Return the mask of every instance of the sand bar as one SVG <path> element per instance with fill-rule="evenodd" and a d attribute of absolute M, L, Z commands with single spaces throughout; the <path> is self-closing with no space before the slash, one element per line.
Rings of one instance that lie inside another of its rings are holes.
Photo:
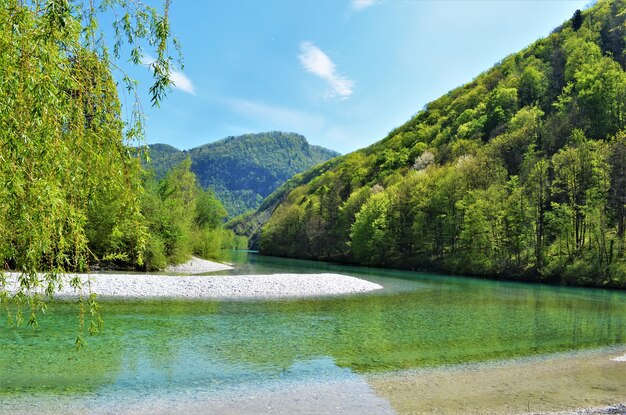
<path fill-rule="evenodd" d="M 277 298 L 323 296 L 360 293 L 381 289 L 380 285 L 353 277 L 339 274 L 321 273 L 323 274 L 281 274 L 259 275 L 181 276 L 146 274 L 69 274 L 64 276 L 61 289 L 55 294 L 55 298 L 75 298 L 79 294 L 70 285 L 70 280 L 78 275 L 86 288 L 88 280 L 92 292 L 97 293 L 99 298 L 142 299 L 223 299 L 246 298 Z M 10 274 L 7 283 L 8 292 L 12 293 L 16 291 L 18 274 Z"/>
<path fill-rule="evenodd" d="M 176 265 L 171 265 L 166 268 L 165 271 L 170 273 L 199 274 L 204 273 L 221 271 L 233 269 L 231 265 L 210 261 L 197 257 L 193 257 L 185 263 Z"/>

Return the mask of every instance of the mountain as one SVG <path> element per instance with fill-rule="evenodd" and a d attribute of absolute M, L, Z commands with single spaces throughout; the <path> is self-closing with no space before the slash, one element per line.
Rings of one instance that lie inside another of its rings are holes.
<path fill-rule="evenodd" d="M 230 137 L 185 151 L 181 151 L 167 144 L 157 144 L 149 145 L 150 166 L 155 170 L 157 177 L 161 177 L 173 167 L 189 157 L 192 163 L 191 169 L 196 175 L 203 188 L 212 188 L 227 210 L 231 217 L 259 207 L 263 199 L 294 175 L 340 154 L 319 146 L 310 145 L 304 137 L 295 133 L 271 132 Z"/>
<path fill-rule="evenodd" d="M 506 58 L 470 82 L 429 103 L 411 119 L 378 142 L 366 148 L 332 160 L 294 177 L 267 199 L 256 212 L 229 224 L 237 232 L 250 234 L 262 253 L 281 256 L 350 262 L 359 264 L 581 285 L 626 287 L 626 72 L 626 1 L 601 0 L 585 11 L 579 11 L 547 37 Z"/>

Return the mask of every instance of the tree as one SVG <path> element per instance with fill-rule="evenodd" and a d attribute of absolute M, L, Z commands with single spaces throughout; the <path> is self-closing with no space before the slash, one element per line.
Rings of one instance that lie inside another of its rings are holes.
<path fill-rule="evenodd" d="M 517 274 L 521 274 L 525 272 L 528 265 L 528 253 L 532 245 L 532 209 L 529 205 L 529 202 L 525 196 L 524 191 L 517 176 L 511 176 L 506 188 L 508 194 L 501 212 L 503 228 L 503 251 L 506 262 L 504 270 Z"/>
<path fill-rule="evenodd" d="M 160 231 L 165 245 L 166 254 L 170 262 L 179 263 L 186 261 L 192 251 L 190 237 L 197 215 L 196 199 L 198 191 L 195 175 L 190 170 L 191 162 L 189 158 L 170 171 L 159 186 L 159 193 L 163 206 L 163 220 Z"/>
<path fill-rule="evenodd" d="M 621 242 L 624 237 L 626 226 L 626 132 L 621 132 L 611 141 L 610 150 L 609 161 L 611 168 L 611 178 L 610 203 L 613 209 L 617 226 L 617 235 Z"/>
<path fill-rule="evenodd" d="M 357 214 L 372 194 L 372 189 L 368 186 L 364 186 L 352 193 L 349 197 L 341 206 L 339 210 L 340 218 L 340 224 L 339 226 L 341 234 L 340 239 L 344 245 L 344 254 L 347 255 L 349 250 L 349 244 L 351 229 L 356 219 Z"/>
<path fill-rule="evenodd" d="M 355 222 L 352 227 L 351 238 L 351 246 L 354 257 L 361 263 L 372 265 L 382 265 L 387 263 L 387 248 L 391 242 L 388 231 L 388 217 L 390 205 L 390 201 L 388 196 L 384 191 L 379 193 L 372 195 L 357 214 Z"/>
<path fill-rule="evenodd" d="M 526 156 L 525 160 L 526 168 L 528 172 L 524 185 L 524 190 L 526 193 L 530 206 L 532 221 L 534 229 L 534 266 L 537 271 L 541 272 L 544 266 L 546 222 L 546 213 L 549 207 L 550 193 L 549 161 L 545 159 L 537 159 L 537 154 L 533 151 L 529 151 Z"/>
<path fill-rule="evenodd" d="M 195 224 L 199 227 L 206 227 L 210 229 L 218 229 L 229 214 L 216 197 L 212 190 L 209 189 L 205 190 L 199 189 L 198 192 L 199 193 L 196 204 L 196 209 Z"/>
<path fill-rule="evenodd" d="M 615 60 L 604 57 L 598 60 L 588 63 L 584 63 L 575 74 L 575 88 L 578 95 L 578 101 L 586 120 L 586 130 L 592 138 L 605 138 L 609 135 L 614 134 L 626 125 L 626 74 Z"/>
<path fill-rule="evenodd" d="M 580 147 L 573 147 L 567 146 L 552 157 L 554 168 L 554 191 L 559 201 L 554 203 L 561 206 L 561 214 L 569 216 L 569 225 L 562 230 L 567 245 L 569 257 L 573 257 L 583 248 L 585 241 L 586 225 L 584 212 L 583 208 L 586 202 L 587 191 L 592 185 L 591 155 L 587 144 Z M 582 132 L 577 132 L 583 137 Z"/>
<path fill-rule="evenodd" d="M 166 53 L 170 36 L 167 15 L 169 4 L 165 0 L 163 16 L 139 1 L 103 1 L 98 7 L 93 1 L 41 0 L 28 1 L 0 0 L 0 7 L 0 145 L 0 224 L 0 264 L 19 272 L 19 292 L 11 298 L 7 295 L 5 277 L 0 275 L 0 299 L 17 305 L 10 314 L 12 323 L 19 324 L 22 320 L 22 307 L 26 304 L 31 313 L 27 324 L 37 325 L 37 311 L 45 308 L 44 298 L 34 293 L 35 288 L 44 286 L 47 295 L 52 295 L 59 284 L 59 274 L 69 270 L 86 271 L 95 253 L 104 254 L 122 248 L 135 263 L 142 264 L 145 243 L 138 193 L 141 187 L 137 154 L 127 146 L 141 136 L 141 117 L 137 110 L 130 120 L 123 120 L 112 71 L 113 65 L 98 26 L 98 14 L 110 12 L 120 17 L 116 23 L 119 30 L 113 53 L 118 56 L 124 39 L 130 40 L 132 61 L 139 63 L 142 39 L 155 46 L 157 59 L 152 66 L 156 82 L 151 88 L 153 103 L 158 104 L 169 85 L 169 59 Z M 86 300 L 81 296 L 81 327 L 87 307 L 93 316 L 89 333 L 98 332 L 100 322 L 93 294 Z M 131 90 L 135 83 L 122 73 L 123 80 Z M 71 284 L 79 288 L 82 280 L 75 278 Z M 84 345 L 84 338 L 78 336 L 77 346 Z M 96 242 L 88 238 L 105 238 Z"/>
<path fill-rule="evenodd" d="M 571 19 L 571 21 L 572 27 L 574 31 L 578 31 L 582 25 L 583 21 L 583 18 L 582 13 L 578 8 L 574 13 Z"/>
<path fill-rule="evenodd" d="M 485 135 L 488 137 L 499 127 L 506 123 L 518 109 L 518 92 L 516 88 L 499 87 L 491 92 L 487 101 L 486 107 L 487 117 L 484 127 Z"/>
<path fill-rule="evenodd" d="M 275 211 L 271 219 L 262 229 L 260 244 L 261 250 L 275 255 L 292 256 L 296 256 L 304 251 L 301 247 L 306 246 L 304 242 L 305 240 L 302 230 L 302 226 L 303 208 L 298 205 L 284 205 Z"/>
<path fill-rule="evenodd" d="M 461 212 L 463 218 L 462 229 L 459 235 L 460 255 L 461 260 L 458 266 L 461 271 L 487 275 L 496 272 L 498 257 L 498 249 L 500 229 L 499 217 L 500 203 L 503 198 L 502 188 L 496 185 L 484 190 L 474 190 L 467 193 L 463 199 L 458 202 L 457 206 Z"/>
<path fill-rule="evenodd" d="M 520 106 L 529 105 L 540 105 L 542 100 L 545 99 L 549 82 L 547 77 L 541 70 L 534 66 L 528 65 L 524 70 L 520 78 L 519 92 Z"/>
<path fill-rule="evenodd" d="M 223 222 L 228 214 L 211 190 L 204 190 L 198 185 L 196 176 L 190 169 L 191 163 L 189 157 L 169 171 L 166 177 L 157 182 L 153 176 L 147 179 L 144 186 L 142 210 L 146 219 L 148 230 L 148 238 L 145 269 L 160 270 L 168 263 L 180 263 L 186 261 L 192 253 L 201 257 L 214 259 L 219 257 L 219 253 L 222 248 L 234 248 L 238 243 L 231 231 L 222 229 Z"/>
<path fill-rule="evenodd" d="M 558 236 L 565 248 L 567 260 L 573 261 L 584 255 L 590 248 L 588 244 L 595 242 L 590 238 L 591 226 L 601 227 L 606 233 L 606 211 L 605 207 L 609 189 L 609 170 L 606 147 L 603 143 L 587 140 L 581 131 L 576 130 L 572 138 L 572 144 L 567 146 L 553 156 L 554 175 L 553 190 L 554 195 L 553 210 L 553 220 L 559 224 Z M 602 244 L 601 250 L 606 249 Z M 595 255 L 594 260 L 600 258 Z"/>

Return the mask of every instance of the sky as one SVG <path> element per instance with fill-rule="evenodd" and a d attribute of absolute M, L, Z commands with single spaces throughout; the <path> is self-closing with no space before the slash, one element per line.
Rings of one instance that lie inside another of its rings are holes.
<path fill-rule="evenodd" d="M 589 0 L 533 1 L 412 0 L 173 0 L 170 8 L 171 28 L 182 44 L 184 69 L 171 72 L 175 85 L 159 108 L 151 108 L 149 98 L 150 74 L 147 66 L 132 69 L 132 73 L 140 82 L 141 97 L 146 117 L 146 143 L 166 143 L 181 149 L 188 149 L 229 136 L 277 130 L 303 134 L 310 143 L 345 153 L 367 146 L 385 137 L 388 132 L 407 121 L 430 101 L 469 81 L 508 55 L 547 35 L 579 9 L 589 4 Z"/>

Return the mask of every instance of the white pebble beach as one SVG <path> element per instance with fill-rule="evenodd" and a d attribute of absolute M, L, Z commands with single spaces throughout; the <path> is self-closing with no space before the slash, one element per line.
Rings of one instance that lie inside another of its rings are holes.
<path fill-rule="evenodd" d="M 227 264 L 220 263 L 206 260 L 201 258 L 193 257 L 185 263 L 176 265 L 172 265 L 168 266 L 165 270 L 167 272 L 178 273 L 199 274 L 204 273 L 221 271 L 233 269 L 233 267 Z"/>
<path fill-rule="evenodd" d="M 68 274 L 62 277 L 62 287 L 55 293 L 55 298 L 65 299 L 78 297 L 78 293 L 70 285 L 70 280 L 79 275 L 86 288 L 88 281 L 91 292 L 97 293 L 98 298 L 142 299 L 223 299 L 246 298 L 279 298 L 327 296 L 367 292 L 383 288 L 380 285 L 354 277 L 338 274 L 327 273 L 315 274 L 297 274 L 293 273 L 262 275 L 185 275 L 133 274 L 115 274 L 97 273 L 97 274 Z M 185 264 L 169 268 L 169 272 L 203 273 L 233 268 L 227 265 L 194 258 Z M 8 275 L 6 287 L 10 293 L 15 293 L 18 286 L 18 274 L 14 273 Z"/>

